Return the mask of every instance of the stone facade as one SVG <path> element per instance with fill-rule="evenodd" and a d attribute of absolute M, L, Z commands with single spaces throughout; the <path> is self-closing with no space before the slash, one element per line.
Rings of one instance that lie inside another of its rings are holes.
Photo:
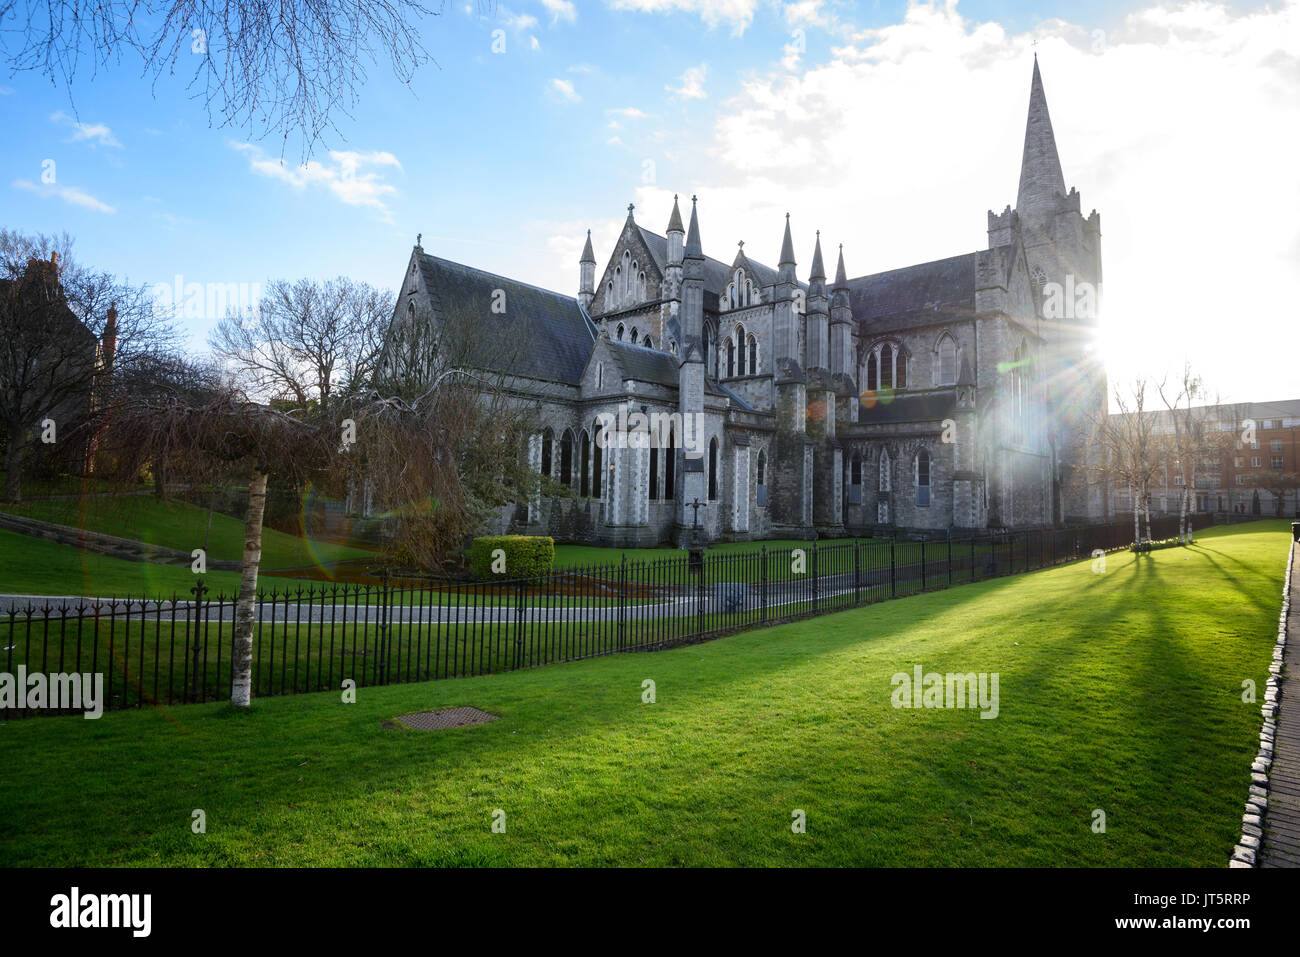
<path fill-rule="evenodd" d="M 1038 67 L 1035 61 L 1017 207 L 988 215 L 989 249 L 887 272 L 848 278 L 841 247 L 833 280 L 827 278 L 818 234 L 807 279 L 799 280 L 789 215 L 777 269 L 753 261 L 740 246 L 730 265 L 704 255 L 696 200 L 685 227 L 677 201 L 663 236 L 636 223 L 633 207 L 601 273 L 589 237 L 581 259 L 577 298 L 546 292 L 414 251 L 393 328 L 436 322 L 448 302 L 502 292 L 532 311 L 529 351 L 508 368 L 522 397 L 537 404 L 539 427 L 526 452 L 532 466 L 571 486 L 575 495 L 503 510 L 498 530 L 554 535 L 558 539 L 631 546 L 700 538 L 728 540 L 1042 526 L 1107 517 L 1107 498 L 1086 482 L 1088 419 L 1105 413 L 1106 378 L 1089 351 L 1096 311 L 1075 309 L 1075 291 L 1101 287 L 1100 228 L 1097 213 L 1083 219 L 1077 191 L 1066 192 Z M 603 415 L 623 422 L 636 413 L 676 418 L 676 447 L 600 447 Z"/>

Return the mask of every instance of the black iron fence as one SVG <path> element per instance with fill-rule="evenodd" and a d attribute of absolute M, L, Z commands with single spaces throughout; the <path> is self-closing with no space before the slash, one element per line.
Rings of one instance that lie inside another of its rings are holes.
<path fill-rule="evenodd" d="M 336 585 L 262 590 L 257 598 L 252 671 L 254 697 L 387 684 L 487 674 L 622 652 L 661 649 L 746 629 L 1074 561 L 1132 544 L 1132 523 L 918 540 L 833 540 L 807 547 L 706 553 L 700 562 L 677 550 L 660 559 L 561 569 L 539 578 L 418 584 Z M 45 599 L 13 604 L 0 612 L 0 661 L 21 697 L 0 705 L 4 717 L 83 711 L 85 701 L 68 704 L 48 681 L 41 701 L 33 697 L 30 675 L 103 675 L 102 710 L 220 700 L 230 697 L 235 600 L 223 594 L 211 595 L 200 579 L 187 597 L 129 599 Z M 1153 519 L 1153 538 L 1177 535 L 1178 519 Z M 1195 516 L 1195 528 L 1209 524 L 1209 516 Z"/>

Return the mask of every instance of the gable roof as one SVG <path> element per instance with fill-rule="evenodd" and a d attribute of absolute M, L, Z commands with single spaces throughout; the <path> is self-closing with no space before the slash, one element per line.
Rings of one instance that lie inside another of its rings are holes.
<path fill-rule="evenodd" d="M 958 316 L 975 314 L 977 252 L 952 257 L 848 280 L 850 305 L 855 322 L 910 318 L 935 314 Z"/>
<path fill-rule="evenodd" d="M 711 257 L 704 256 L 704 306 L 710 311 L 717 311 L 718 302 L 732 275 L 733 266 Z M 662 274 L 667 264 L 667 238 L 638 225 L 642 239 Z M 778 277 L 777 270 L 756 261 L 746 255 L 745 262 L 759 280 L 762 286 L 774 285 Z M 806 284 L 801 282 L 799 286 L 806 289 Z"/>
<path fill-rule="evenodd" d="M 579 384 L 595 343 L 596 330 L 577 299 L 418 251 L 419 267 L 432 304 L 439 313 L 445 303 L 455 303 L 480 313 L 486 321 L 502 323 L 504 338 L 485 336 L 470 345 L 469 361 L 483 369 L 575 385 Z M 504 293 L 505 313 L 494 314 L 491 307 L 499 289 Z M 510 342 L 510 348 L 501 348 L 493 343 Z"/>

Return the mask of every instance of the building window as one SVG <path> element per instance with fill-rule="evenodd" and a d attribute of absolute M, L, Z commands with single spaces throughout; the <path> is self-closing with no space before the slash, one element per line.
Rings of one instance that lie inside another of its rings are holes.
<path fill-rule="evenodd" d="M 649 460 L 649 481 L 648 496 L 650 500 L 657 500 L 659 496 L 658 447 L 656 443 L 652 440 L 650 449 Z"/>
<path fill-rule="evenodd" d="M 922 450 L 918 455 L 916 461 L 916 503 L 918 507 L 928 507 L 930 503 L 930 456 L 927 450 Z"/>
<path fill-rule="evenodd" d="M 567 487 L 571 487 L 573 478 L 572 472 L 573 448 L 574 441 L 572 431 L 566 429 L 561 439 L 560 482 Z"/>
<path fill-rule="evenodd" d="M 1235 484 L 1240 486 L 1245 484 L 1245 477 L 1241 475 L 1237 475 L 1235 478 Z"/>
<path fill-rule="evenodd" d="M 1284 463 L 1283 456 L 1277 455 L 1271 457 L 1271 469 L 1277 471 L 1282 471 L 1284 467 Z"/>
<path fill-rule="evenodd" d="M 1257 456 L 1251 456 L 1251 468 L 1259 468 L 1261 465 L 1261 457 Z"/>
<path fill-rule="evenodd" d="M 599 389 L 603 388 L 603 363 L 597 363 L 596 387 Z"/>
<path fill-rule="evenodd" d="M 638 340 L 638 331 L 637 327 L 632 327 L 630 335 L 630 339 L 631 343 L 636 344 Z"/>
<path fill-rule="evenodd" d="M 866 389 L 869 391 L 875 391 L 878 387 L 878 362 L 876 353 L 874 350 L 868 355 L 866 378 Z"/>
<path fill-rule="evenodd" d="M 756 336 L 750 334 L 748 338 L 748 366 L 750 375 L 757 375 L 759 371 L 757 353 L 758 346 Z"/>
<path fill-rule="evenodd" d="M 589 494 L 590 488 L 590 480 L 591 443 L 589 434 L 584 430 L 581 439 L 580 470 L 580 495 L 586 498 Z"/>
<path fill-rule="evenodd" d="M 907 382 L 907 356 L 900 347 L 895 356 L 895 389 L 900 390 L 906 388 Z"/>
<path fill-rule="evenodd" d="M 625 333 L 625 328 L 623 324 L 619 323 L 617 327 L 616 333 L 616 337 L 618 341 L 623 341 Z"/>
<path fill-rule="evenodd" d="M 745 333 L 743 325 L 738 324 L 735 337 L 739 352 L 738 362 L 740 375 L 746 375 L 745 337 Z"/>
<path fill-rule="evenodd" d="M 945 334 L 940 341 L 938 349 L 938 385 L 951 385 L 955 384 L 957 373 L 956 346 L 952 338 Z"/>
<path fill-rule="evenodd" d="M 766 464 L 766 460 L 765 451 L 760 450 L 757 460 L 757 479 L 756 483 L 757 491 L 757 505 L 760 507 L 765 507 L 767 503 Z"/>
<path fill-rule="evenodd" d="M 665 479 L 664 494 L 665 498 L 676 499 L 675 471 L 677 440 L 675 428 L 675 422 L 670 427 L 668 445 L 665 456 Z"/>
<path fill-rule="evenodd" d="M 1185 477 L 1181 474 L 1176 474 L 1173 478 L 1173 482 L 1175 486 L 1183 486 L 1185 483 Z"/>
<path fill-rule="evenodd" d="M 593 424 L 593 432 L 599 439 L 594 443 L 592 477 L 592 496 L 599 500 L 602 494 L 603 462 L 603 452 L 602 445 L 603 439 L 599 438 L 601 434 L 601 422 L 598 417 Z"/>
<path fill-rule="evenodd" d="M 553 433 L 551 429 L 547 428 L 542 435 L 541 462 L 541 474 L 550 477 L 552 476 L 552 457 Z"/>
<path fill-rule="evenodd" d="M 862 497 L 862 460 L 860 454 L 854 453 L 850 462 L 849 505 L 861 505 Z"/>
<path fill-rule="evenodd" d="M 709 471 L 708 480 L 708 491 L 707 496 L 710 501 L 716 501 L 718 497 L 718 479 L 717 475 L 718 457 L 718 442 L 716 437 L 710 440 L 708 466 Z"/>
<path fill-rule="evenodd" d="M 893 348 L 887 343 L 880 349 L 880 380 L 882 389 L 893 388 Z"/>
<path fill-rule="evenodd" d="M 1279 453 L 1283 451 L 1283 444 L 1281 439 L 1270 439 L 1270 453 Z"/>
<path fill-rule="evenodd" d="M 729 336 L 726 341 L 726 373 L 727 377 L 733 377 L 735 374 L 736 355 L 735 354 L 735 343 Z"/>

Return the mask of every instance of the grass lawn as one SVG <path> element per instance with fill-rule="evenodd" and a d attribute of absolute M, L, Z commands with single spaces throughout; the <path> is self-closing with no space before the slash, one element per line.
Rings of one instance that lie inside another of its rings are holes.
<path fill-rule="evenodd" d="M 1275 520 L 1206 531 L 1194 548 L 1108 556 L 1106 574 L 1093 574 L 1090 562 L 935 592 L 660 653 L 622 655 L 482 678 L 360 689 L 356 705 L 329 693 L 260 700 L 248 714 L 217 704 L 110 714 L 101 719 L 43 718 L 0 723 L 0 865 L 612 865 L 1049 865 L 1224 866 L 1237 835 L 1260 721 L 1258 706 L 1240 700 L 1244 678 L 1263 686 L 1275 632 L 1289 534 L 1286 523 Z M 920 664 L 927 670 L 1000 673 L 1000 714 L 981 721 L 978 710 L 893 709 L 891 676 Z M 502 716 L 483 726 L 431 733 L 381 728 L 392 715 L 470 704 Z M 208 833 L 191 833 L 191 811 L 205 810 Z M 807 834 L 790 831 L 793 810 L 807 812 Z M 656 681 L 657 703 L 642 704 L 642 681 Z M 506 834 L 490 830 L 496 808 L 506 812 Z M 1090 830 L 1098 807 L 1107 814 L 1106 834 Z"/>
<path fill-rule="evenodd" d="M 59 499 L 29 502 L 18 505 L 0 505 L 0 509 L 40 520 L 190 552 L 206 544 L 208 558 L 238 561 L 243 555 L 243 521 L 214 511 L 209 529 L 209 511 L 205 508 L 177 500 L 159 501 L 151 495 L 124 496 L 89 496 L 77 499 Z M 355 558 L 372 557 L 374 552 L 322 542 L 315 542 L 268 528 L 264 530 L 262 564 L 263 569 L 291 569 Z"/>

